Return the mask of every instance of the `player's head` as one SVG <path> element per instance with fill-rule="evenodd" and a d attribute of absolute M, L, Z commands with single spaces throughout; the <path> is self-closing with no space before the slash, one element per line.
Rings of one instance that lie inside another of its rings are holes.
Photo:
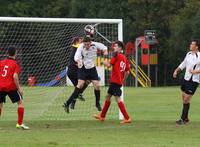
<path fill-rule="evenodd" d="M 90 48 L 91 44 L 91 38 L 86 36 L 86 37 L 83 38 L 83 43 L 85 48 L 88 49 Z"/>
<path fill-rule="evenodd" d="M 123 42 L 119 41 L 115 41 L 113 45 L 114 52 L 122 52 L 124 50 L 124 46 Z"/>
<path fill-rule="evenodd" d="M 16 48 L 14 47 L 8 47 L 8 55 L 11 57 L 15 57 L 16 55 Z"/>
<path fill-rule="evenodd" d="M 199 41 L 197 39 L 193 39 L 191 42 L 190 46 L 190 50 L 193 51 L 194 51 L 198 50 L 199 46 Z"/>
<path fill-rule="evenodd" d="M 72 44 L 76 44 L 74 45 L 79 44 L 82 42 L 82 38 L 80 37 L 74 37 L 72 41 Z"/>

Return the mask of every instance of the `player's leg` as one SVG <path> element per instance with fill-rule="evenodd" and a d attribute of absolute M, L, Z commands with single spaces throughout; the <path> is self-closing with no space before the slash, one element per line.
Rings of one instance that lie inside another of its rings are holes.
<path fill-rule="evenodd" d="M 102 111 L 101 110 L 100 114 L 96 115 L 94 115 L 95 118 L 101 121 L 104 121 L 106 116 L 106 114 L 109 108 L 111 101 L 110 100 L 112 96 L 111 94 L 110 96 L 109 92 L 106 97 L 106 99 L 103 106 Z"/>
<path fill-rule="evenodd" d="M 103 110 L 101 109 L 100 100 L 100 90 L 99 77 L 97 72 L 96 67 L 93 68 L 89 70 L 91 71 L 88 71 L 88 79 L 90 79 L 91 80 L 94 87 L 94 92 L 96 100 L 96 104 L 95 104 L 98 111 L 99 111 Z"/>
<path fill-rule="evenodd" d="M 123 124 L 124 123 L 130 123 L 131 121 L 131 120 L 127 112 L 124 104 L 122 100 L 121 101 L 121 96 L 122 92 L 121 89 L 121 85 L 120 85 L 113 83 L 111 84 L 112 90 L 112 92 L 115 97 L 117 103 L 120 110 L 124 117 L 124 120 L 120 122 Z"/>
<path fill-rule="evenodd" d="M 4 92 L 0 91 L 0 117 L 2 115 L 3 109 L 3 103 L 5 103 L 5 98 L 7 94 L 7 92 Z"/>
<path fill-rule="evenodd" d="M 100 114 L 101 119 L 102 118 L 105 118 L 106 116 L 106 114 L 109 108 L 111 101 L 110 100 L 113 94 L 114 96 L 116 92 L 116 89 L 112 83 L 111 83 L 108 89 L 106 99 L 104 103 L 103 108 Z"/>
<path fill-rule="evenodd" d="M 99 81 L 97 80 L 92 80 L 92 83 L 94 87 L 94 92 L 96 100 L 96 103 L 95 104 L 98 111 L 99 111 L 103 110 L 101 109 L 100 100 L 100 88 Z"/>
<path fill-rule="evenodd" d="M 182 112 L 181 119 L 177 120 L 176 123 L 178 125 L 182 125 L 188 123 L 189 121 L 188 115 L 190 106 L 190 102 L 198 86 L 198 83 L 197 83 L 190 81 L 184 81 L 181 87 L 182 93 L 182 99 L 183 103 Z"/>
<path fill-rule="evenodd" d="M 82 88 L 81 87 L 81 92 L 78 97 L 78 99 L 83 100 L 81 101 L 85 101 L 85 98 L 83 97 L 83 93 L 88 86 L 91 82 L 92 81 L 87 80 L 86 81 Z"/>
<path fill-rule="evenodd" d="M 190 101 L 192 97 L 192 95 L 189 95 L 184 92 L 182 92 L 182 99 L 183 103 L 182 110 L 181 118 L 178 120 L 176 122 L 177 125 L 181 125 L 185 124 L 189 122 L 188 116 L 190 105 Z"/>
<path fill-rule="evenodd" d="M 18 123 L 16 124 L 21 125 L 22 125 L 23 121 L 24 111 L 24 107 L 22 101 L 23 100 L 20 100 L 16 103 L 18 103 L 18 111 L 17 109 L 18 117 Z"/>
<path fill-rule="evenodd" d="M 16 128 L 19 128 L 27 130 L 29 129 L 29 127 L 23 124 L 24 110 L 23 102 L 22 99 L 23 99 L 21 95 L 18 91 L 12 91 L 8 93 L 8 95 L 10 98 L 12 102 L 13 103 L 17 103 L 18 105 L 17 113 L 18 115 L 18 121 L 16 125 Z"/>
<path fill-rule="evenodd" d="M 78 78 L 78 83 L 75 88 L 73 92 L 66 102 L 63 104 L 63 106 L 66 112 L 69 113 L 69 107 L 71 103 L 72 103 L 74 99 L 76 99 L 81 92 L 81 88 L 82 88 L 85 82 L 86 78 L 86 74 L 84 66 L 83 67 L 78 69 L 78 74 L 77 72 Z"/>
<path fill-rule="evenodd" d="M 124 117 L 124 120 L 120 122 L 122 124 L 127 123 L 131 123 L 131 119 L 128 114 L 127 112 L 123 101 L 120 100 L 122 99 L 118 96 L 115 96 L 115 98 L 118 104 L 118 106 L 120 110 Z"/>
<path fill-rule="evenodd" d="M 181 88 L 180 86 L 182 93 L 182 100 L 183 100 L 185 96 L 185 92 L 187 89 L 187 81 L 183 80 L 181 84 Z M 176 123 L 176 124 L 180 125 L 184 124 L 184 122 L 181 118 L 177 120 Z M 183 113 L 184 106 L 184 102 L 183 104 L 182 113 Z"/>
<path fill-rule="evenodd" d="M 83 86 L 85 82 L 84 80 L 78 80 L 78 83 L 73 92 L 66 102 L 64 103 L 63 107 L 64 107 L 66 112 L 69 113 L 69 108 L 70 104 L 74 101 L 73 100 L 77 98 L 81 91 L 81 89 Z"/>
<path fill-rule="evenodd" d="M 84 80 L 85 78 L 85 74 L 82 74 L 86 72 L 84 70 L 86 69 L 80 69 L 76 68 L 78 69 L 72 69 L 68 71 L 68 76 L 69 78 L 72 82 L 75 87 L 78 83 L 78 79 L 80 79 Z M 83 101 L 85 101 L 85 100 L 82 95 L 82 94 L 87 87 L 90 82 L 88 81 L 87 80 L 81 89 L 79 96 L 76 98 L 78 98 Z M 73 102 L 74 102 L 77 100 L 75 99 Z"/>
<path fill-rule="evenodd" d="M 192 98 L 192 95 L 184 93 L 183 96 L 184 94 L 183 99 L 183 105 L 182 114 L 181 118 L 185 121 L 189 121 L 188 116 L 190 106 L 190 102 Z"/>
<path fill-rule="evenodd" d="M 67 75 L 70 80 L 74 86 L 75 88 L 78 83 L 77 70 L 78 69 L 69 68 L 67 72 Z M 74 109 L 76 101 L 76 99 L 74 99 L 71 104 L 70 107 L 72 109 Z"/>
<path fill-rule="evenodd" d="M 83 97 L 82 92 L 83 94 L 83 90 L 84 88 L 84 91 L 87 86 L 85 88 L 86 83 L 85 85 L 86 82 L 84 81 L 83 87 L 82 85 L 77 87 L 80 87 L 80 91 L 77 97 L 73 99 L 72 104 L 71 102 L 70 108 L 73 109 L 75 108 L 76 100 L 77 98 L 81 100 L 81 101 L 85 101 L 85 99 Z M 81 87 L 82 87 L 82 88 L 81 89 Z"/>

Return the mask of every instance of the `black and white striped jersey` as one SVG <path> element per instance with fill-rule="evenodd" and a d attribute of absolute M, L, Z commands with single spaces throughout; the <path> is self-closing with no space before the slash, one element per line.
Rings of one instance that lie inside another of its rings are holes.
<path fill-rule="evenodd" d="M 189 71 L 192 70 L 200 70 L 200 52 L 192 53 L 191 51 L 187 53 L 184 60 L 182 62 L 179 66 L 179 67 L 181 70 L 186 69 L 184 77 L 184 79 L 188 81 L 191 80 L 194 82 L 196 82 L 200 83 L 200 74 L 193 74 Z"/>
<path fill-rule="evenodd" d="M 74 59 L 76 61 L 80 60 L 80 62 L 81 60 L 86 69 L 90 69 L 94 67 L 95 67 L 96 63 L 97 51 L 97 49 L 104 51 L 108 49 L 107 48 L 104 44 L 97 42 L 92 42 L 90 48 L 88 49 L 85 48 L 83 43 L 81 44 L 80 45 L 75 54 Z"/>

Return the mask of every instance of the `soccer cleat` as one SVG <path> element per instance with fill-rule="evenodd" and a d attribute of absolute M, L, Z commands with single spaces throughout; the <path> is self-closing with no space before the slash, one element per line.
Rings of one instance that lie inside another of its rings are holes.
<path fill-rule="evenodd" d="M 94 118 L 100 121 L 104 121 L 106 119 L 102 117 L 101 117 L 100 113 L 98 116 L 98 114 L 94 114 Z"/>
<path fill-rule="evenodd" d="M 70 106 L 71 109 L 74 109 L 75 108 L 75 104 L 73 102 Z"/>
<path fill-rule="evenodd" d="M 63 105 L 65 112 L 69 113 L 69 107 L 65 102 Z"/>
<path fill-rule="evenodd" d="M 29 130 L 30 128 L 24 124 L 19 125 L 17 122 L 16 127 L 18 129 Z"/>
<path fill-rule="evenodd" d="M 79 94 L 78 99 L 82 101 L 85 101 L 85 99 L 82 94 Z"/>
<path fill-rule="evenodd" d="M 187 118 L 184 120 L 185 124 L 189 123 L 190 120 Z"/>
<path fill-rule="evenodd" d="M 70 106 L 71 109 L 74 109 L 75 107 L 75 102 L 73 101 Z"/>
<path fill-rule="evenodd" d="M 183 120 L 181 119 L 180 119 L 176 121 L 177 126 L 178 125 L 183 125 L 187 123 Z"/>
<path fill-rule="evenodd" d="M 100 104 L 97 104 L 96 107 L 98 111 L 101 111 L 102 109 Z"/>
<path fill-rule="evenodd" d="M 125 119 L 120 122 L 120 124 L 132 123 L 131 122 L 131 118 L 127 119 L 129 120 Z"/>

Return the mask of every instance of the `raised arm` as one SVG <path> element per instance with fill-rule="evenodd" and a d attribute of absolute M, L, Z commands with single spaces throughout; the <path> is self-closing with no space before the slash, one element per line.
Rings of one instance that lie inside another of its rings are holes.
<path fill-rule="evenodd" d="M 83 64 L 82 63 L 82 56 L 83 44 L 81 44 L 77 49 L 76 53 L 75 54 L 74 59 L 77 63 L 79 68 L 81 68 Z"/>
<path fill-rule="evenodd" d="M 91 42 L 94 43 L 97 48 L 102 51 L 103 51 L 104 56 L 105 55 L 108 55 L 108 50 L 107 45 L 106 47 L 103 43 L 97 42 Z"/>

